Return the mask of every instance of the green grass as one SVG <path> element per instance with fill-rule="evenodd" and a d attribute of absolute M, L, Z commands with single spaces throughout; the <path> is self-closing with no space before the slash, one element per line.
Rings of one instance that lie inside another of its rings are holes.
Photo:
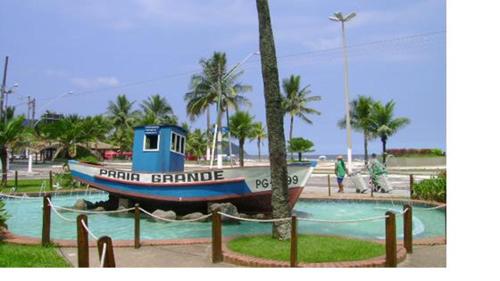
<path fill-rule="evenodd" d="M 36 192 L 40 191 L 40 185 L 41 187 L 43 181 L 46 181 L 46 187 L 48 191 L 48 186 L 49 180 L 47 179 L 19 179 L 18 181 L 18 185 L 17 192 Z M 0 190 L 4 191 L 9 190 L 15 185 L 15 180 L 13 179 L 9 179 L 7 183 L 7 187 Z"/>
<path fill-rule="evenodd" d="M 4 243 L 0 242 L 0 267 L 70 267 L 69 263 L 57 253 L 55 248 L 51 247 L 17 245 Z"/>
<path fill-rule="evenodd" d="M 351 261 L 362 260 L 384 255 L 385 251 L 384 245 L 379 243 L 361 240 L 331 236 L 299 235 L 298 242 L 298 261 L 310 263 L 323 262 L 328 262 Z M 229 242 L 229 249 L 236 252 L 251 256 L 273 260 L 286 261 L 290 261 L 290 241 L 281 241 L 274 239 L 267 235 L 263 236 L 257 236 L 237 238 Z"/>

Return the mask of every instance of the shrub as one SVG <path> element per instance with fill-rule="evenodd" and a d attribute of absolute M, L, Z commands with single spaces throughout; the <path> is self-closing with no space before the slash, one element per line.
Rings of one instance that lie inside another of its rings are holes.
<path fill-rule="evenodd" d="M 64 188 L 76 188 L 77 186 L 77 182 L 75 181 L 74 180 L 70 172 L 64 172 L 62 173 L 56 173 L 54 176 L 56 184 L 57 183 Z"/>
<path fill-rule="evenodd" d="M 78 160 L 82 162 L 93 164 L 99 164 L 99 160 L 93 155 L 86 155 L 88 156 L 80 157 Z"/>
<path fill-rule="evenodd" d="M 4 207 L 5 205 L 5 204 L 0 198 L 0 236 L 1 234 L 1 229 L 3 228 L 7 228 L 7 226 L 6 222 L 8 218 L 8 215 Z"/>
<path fill-rule="evenodd" d="M 386 152 L 387 153 L 397 157 L 412 156 L 445 156 L 444 152 L 440 149 L 431 149 L 427 148 L 419 149 L 409 149 L 403 148 L 401 149 L 387 149 Z"/>
<path fill-rule="evenodd" d="M 430 179 L 423 180 L 417 183 L 415 183 L 413 189 L 414 193 L 413 198 L 417 199 L 428 200 L 436 201 L 446 203 L 446 172 L 442 172 L 437 176 Z"/>

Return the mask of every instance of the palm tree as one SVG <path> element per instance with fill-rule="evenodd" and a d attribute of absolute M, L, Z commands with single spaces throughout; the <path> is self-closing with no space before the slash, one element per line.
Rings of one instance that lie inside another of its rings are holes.
<path fill-rule="evenodd" d="M 410 119 L 403 117 L 394 118 L 394 112 L 395 102 L 392 100 L 385 104 L 385 105 L 380 102 L 373 103 L 371 123 L 370 126 L 370 131 L 381 139 L 383 151 L 383 162 L 385 165 L 386 159 L 386 147 L 388 138 L 396 133 L 400 129 L 404 127 L 410 123 Z"/>
<path fill-rule="evenodd" d="M 177 118 L 174 113 L 172 108 L 165 98 L 160 96 L 159 93 L 151 96 L 146 100 L 142 102 L 141 106 L 142 110 L 142 120 L 143 125 L 152 124 L 177 124 Z"/>
<path fill-rule="evenodd" d="M 371 97 L 364 96 L 360 96 L 356 99 L 351 101 L 350 109 L 351 123 L 352 128 L 357 131 L 363 133 L 364 139 L 364 154 L 365 166 L 368 162 L 368 141 L 374 137 L 376 137 L 370 132 L 370 128 L 372 123 L 372 110 L 374 102 Z M 345 117 L 338 121 L 338 127 L 344 129 L 346 126 L 346 121 Z"/>
<path fill-rule="evenodd" d="M 235 114 L 230 117 L 229 130 L 233 136 L 239 140 L 239 157 L 240 167 L 244 167 L 244 144 L 246 139 L 253 137 L 253 131 L 254 127 L 253 118 L 248 112 L 237 111 Z"/>
<path fill-rule="evenodd" d="M 8 118 L 5 123 L 2 117 L 0 124 L 0 155 L 2 167 L 2 177 L 1 186 L 6 186 L 7 182 L 7 168 L 8 154 L 7 149 L 11 146 L 15 145 L 16 143 L 25 139 L 27 134 L 29 134 L 28 130 L 23 124 L 24 120 L 24 116 L 19 116 L 15 117 L 11 116 L 11 118 Z"/>
<path fill-rule="evenodd" d="M 259 26 L 259 41 L 262 73 L 264 86 L 264 90 L 266 113 L 266 123 L 268 127 L 269 145 L 269 153 L 272 187 L 272 212 L 274 218 L 285 218 L 291 216 L 291 211 L 289 207 L 288 193 L 286 147 L 283 122 L 284 112 L 282 106 L 282 98 L 280 91 L 279 78 L 275 47 L 271 23 L 269 8 L 269 4 L 267 0 L 256 0 Z M 291 224 L 289 221 L 273 222 L 273 237 L 280 240 L 288 239 L 290 236 L 290 230 Z"/>
<path fill-rule="evenodd" d="M 267 138 L 267 135 L 265 126 L 263 126 L 262 122 L 257 122 L 253 124 L 252 137 L 252 138 L 257 140 L 258 154 L 258 158 L 260 162 L 261 160 L 261 146 L 263 139 Z"/>
<path fill-rule="evenodd" d="M 293 139 L 293 127 L 294 117 L 296 116 L 304 121 L 309 124 L 312 124 L 312 121 L 305 115 L 309 114 L 313 114 L 320 115 L 320 112 L 314 109 L 307 107 L 308 103 L 314 101 L 320 101 L 322 97 L 318 96 L 309 96 L 311 92 L 309 89 L 310 85 L 308 85 L 301 89 L 300 81 L 301 77 L 298 75 L 292 75 L 288 78 L 283 80 L 282 86 L 285 94 L 283 105 L 285 113 L 287 113 L 290 115 L 290 119 L 289 140 Z M 293 160 L 293 152 L 291 152 L 291 156 Z"/>
<path fill-rule="evenodd" d="M 116 101 L 117 102 L 110 101 L 107 110 L 108 117 L 109 117 L 114 128 L 112 139 L 120 148 L 123 151 L 129 151 L 131 148 L 133 136 L 133 128 L 140 114 L 139 111 L 133 109 L 134 102 L 129 101 L 125 95 L 118 95 Z"/>
<path fill-rule="evenodd" d="M 245 97 L 240 94 L 251 91 L 251 86 L 238 82 L 244 71 L 230 72 L 227 71 L 227 62 L 225 53 L 218 52 L 214 52 L 213 56 L 209 59 L 201 59 L 199 62 L 202 68 L 202 73 L 191 76 L 190 88 L 189 92 L 185 94 L 184 98 L 187 104 L 186 110 L 189 117 L 193 120 L 206 112 L 207 114 L 207 134 L 209 134 L 211 126 L 210 119 L 210 105 L 219 103 L 218 115 L 216 119 L 218 128 L 221 128 L 221 124 L 223 113 L 231 107 L 239 111 L 240 106 L 246 105 L 250 105 L 250 101 Z M 220 94 L 221 100 L 218 100 Z"/>

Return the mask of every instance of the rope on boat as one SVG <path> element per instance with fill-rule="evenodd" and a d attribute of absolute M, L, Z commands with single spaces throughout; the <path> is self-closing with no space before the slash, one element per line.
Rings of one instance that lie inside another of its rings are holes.
<path fill-rule="evenodd" d="M 83 226 L 93 239 L 97 241 L 98 239 L 98 237 L 91 232 L 91 231 L 83 220 L 80 221 L 80 222 L 82 226 Z"/>
<path fill-rule="evenodd" d="M 337 224 L 348 223 L 354 223 L 368 221 L 374 221 L 384 219 L 390 216 L 386 215 L 383 215 L 385 216 L 381 216 L 366 218 L 362 219 L 344 220 L 330 220 L 318 219 L 302 218 L 298 218 L 298 219 L 303 221 L 320 222 Z"/>
<path fill-rule="evenodd" d="M 104 267 L 104 263 L 106 255 L 107 247 L 107 243 L 103 243 L 103 250 L 100 262 L 100 267 L 102 268 Z"/>
<path fill-rule="evenodd" d="M 175 220 L 170 219 L 162 218 L 151 213 L 147 211 L 140 207 L 139 209 L 144 213 L 154 218 L 162 221 L 171 222 L 191 222 L 203 220 L 207 218 L 212 216 L 212 214 L 208 214 L 200 217 L 199 218 L 183 220 Z"/>
<path fill-rule="evenodd" d="M 287 221 L 291 220 L 291 217 L 274 219 L 257 219 L 243 218 L 235 216 L 230 215 L 225 213 L 219 212 L 217 213 L 223 216 L 238 220 L 253 222 L 278 222 Z"/>
<path fill-rule="evenodd" d="M 68 218 L 63 216 L 64 215 L 60 214 L 54 206 L 52 202 L 49 198 L 47 198 L 49 205 L 56 215 L 58 216 L 65 221 L 70 222 L 74 222 L 74 220 Z"/>
<path fill-rule="evenodd" d="M 0 193 L 0 197 L 3 197 L 16 199 L 33 200 L 39 200 L 44 197 L 37 197 L 23 196 L 7 195 L 9 194 Z"/>

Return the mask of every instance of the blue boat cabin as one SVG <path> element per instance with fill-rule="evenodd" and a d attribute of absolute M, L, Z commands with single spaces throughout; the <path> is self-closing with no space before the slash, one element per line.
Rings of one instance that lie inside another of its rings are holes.
<path fill-rule="evenodd" d="M 136 172 L 145 172 L 150 173 L 163 172 L 175 172 L 184 171 L 184 166 L 186 139 L 186 131 L 181 127 L 173 125 L 154 125 L 150 126 L 139 126 L 134 128 L 133 157 L 132 170 Z"/>

